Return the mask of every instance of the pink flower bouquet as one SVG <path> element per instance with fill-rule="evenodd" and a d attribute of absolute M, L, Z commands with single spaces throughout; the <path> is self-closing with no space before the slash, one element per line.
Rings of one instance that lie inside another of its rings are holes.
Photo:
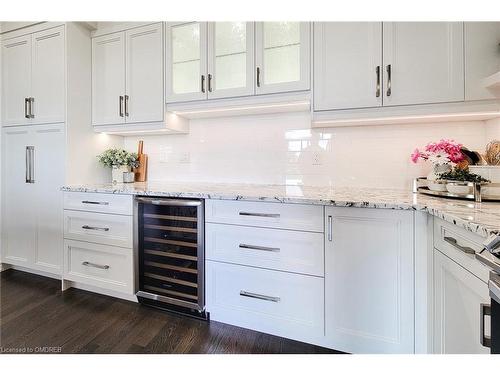
<path fill-rule="evenodd" d="M 438 142 L 432 142 L 426 145 L 424 151 L 420 151 L 417 147 L 411 155 L 411 160 L 415 163 L 417 163 L 419 159 L 431 161 L 433 165 L 440 165 L 453 163 L 454 164 L 458 163 L 464 159 L 464 155 L 461 151 L 463 145 L 455 142 L 456 141 L 443 139 Z"/>

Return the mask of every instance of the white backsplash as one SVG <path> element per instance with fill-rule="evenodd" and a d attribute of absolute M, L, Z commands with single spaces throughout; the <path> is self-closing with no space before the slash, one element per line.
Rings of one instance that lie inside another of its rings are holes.
<path fill-rule="evenodd" d="M 483 151 L 487 138 L 499 133 L 500 124 L 487 124 L 483 121 L 428 124 L 372 126 L 310 130 L 310 116 L 307 112 L 272 115 L 190 120 L 190 135 L 174 135 L 125 137 L 125 149 L 136 150 L 138 140 L 143 138 L 145 153 L 149 154 L 148 177 L 150 181 L 187 181 L 253 183 L 323 185 L 369 187 L 410 188 L 413 177 L 427 174 L 429 166 L 422 163 L 415 165 L 410 161 L 410 154 L 415 148 L 424 146 L 427 142 L 444 138 L 450 138 L 462 143 L 470 149 Z"/>

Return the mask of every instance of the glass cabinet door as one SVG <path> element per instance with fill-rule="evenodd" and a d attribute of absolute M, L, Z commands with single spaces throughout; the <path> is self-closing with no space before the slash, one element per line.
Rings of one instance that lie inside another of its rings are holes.
<path fill-rule="evenodd" d="M 256 24 L 256 93 L 259 94 L 290 91 L 301 90 L 306 90 L 310 88 L 310 24 L 302 22 L 260 22 Z"/>
<path fill-rule="evenodd" d="M 167 72 L 166 76 L 167 94 L 166 92 L 167 102 L 174 102 L 205 99 L 207 98 L 207 62 L 206 58 L 207 36 L 207 24 L 204 22 L 189 22 L 187 23 L 171 23 L 167 24 L 166 53 Z"/>
<path fill-rule="evenodd" d="M 207 81 L 208 97 L 211 98 L 232 97 L 236 96 L 251 95 L 254 93 L 253 75 L 254 69 L 254 23 L 250 22 L 216 22 L 208 24 L 208 72 Z"/>

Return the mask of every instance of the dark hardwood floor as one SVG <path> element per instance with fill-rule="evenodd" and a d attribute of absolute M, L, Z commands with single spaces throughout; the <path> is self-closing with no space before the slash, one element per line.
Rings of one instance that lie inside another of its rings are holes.
<path fill-rule="evenodd" d="M 338 353 L 328 349 L 216 322 L 206 322 L 154 309 L 135 303 L 74 289 L 70 289 L 62 293 L 60 289 L 60 281 L 14 270 L 8 270 L 1 273 L 0 280 L 0 353 L 16 351 L 38 352 L 41 350 L 65 353 L 191 353 L 195 354 L 212 353 L 288 353 L 301 354 L 324 353 Z"/>

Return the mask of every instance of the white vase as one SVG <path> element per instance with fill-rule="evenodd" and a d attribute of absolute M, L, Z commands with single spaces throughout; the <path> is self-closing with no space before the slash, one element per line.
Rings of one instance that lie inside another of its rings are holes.
<path fill-rule="evenodd" d="M 452 168 L 450 164 L 438 164 L 434 165 L 431 171 L 427 176 L 427 180 L 428 188 L 433 191 L 447 191 L 446 183 L 443 181 L 439 181 L 438 179 L 442 173 L 450 172 Z"/>
<path fill-rule="evenodd" d="M 112 169 L 112 182 L 113 184 L 118 183 L 123 183 L 123 174 L 124 172 L 128 172 L 130 171 L 130 167 L 125 165 L 123 166 L 113 166 Z"/>

